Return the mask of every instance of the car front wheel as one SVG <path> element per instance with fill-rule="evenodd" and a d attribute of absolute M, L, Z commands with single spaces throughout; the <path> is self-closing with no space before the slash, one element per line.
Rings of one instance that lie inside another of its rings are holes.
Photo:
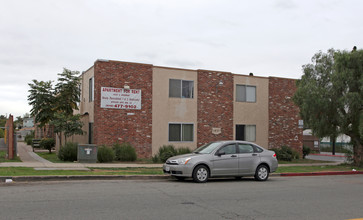
<path fill-rule="evenodd" d="M 193 180 L 198 183 L 203 183 L 207 182 L 209 175 L 209 171 L 207 167 L 203 165 L 200 165 L 196 167 L 193 172 Z"/>
<path fill-rule="evenodd" d="M 257 167 L 255 174 L 255 179 L 258 181 L 266 181 L 268 179 L 269 175 L 269 170 L 267 166 L 265 165 L 261 165 Z"/>

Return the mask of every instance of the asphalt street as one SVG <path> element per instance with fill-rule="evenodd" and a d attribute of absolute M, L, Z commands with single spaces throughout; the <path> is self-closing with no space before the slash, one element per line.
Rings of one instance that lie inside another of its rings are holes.
<path fill-rule="evenodd" d="M 257 182 L 250 178 L 240 180 L 228 179 L 216 179 L 204 184 L 197 184 L 191 181 L 180 182 L 175 180 L 131 180 L 40 182 L 5 184 L 0 184 L 1 219 L 169 219 L 299 219 L 349 219 L 363 217 L 362 201 L 363 195 L 363 175 L 350 175 L 346 176 L 291 177 L 272 177 L 266 182 Z"/>

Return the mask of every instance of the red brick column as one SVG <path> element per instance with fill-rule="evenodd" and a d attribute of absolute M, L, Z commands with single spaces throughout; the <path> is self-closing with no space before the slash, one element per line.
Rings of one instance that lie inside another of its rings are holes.
<path fill-rule="evenodd" d="M 14 131 L 13 120 L 13 116 L 11 115 L 9 115 L 9 117 L 7 121 L 6 122 L 5 129 L 7 130 L 6 135 L 7 133 L 6 143 L 8 147 L 8 159 L 14 159 Z"/>
<path fill-rule="evenodd" d="M 219 140 L 229 140 L 233 139 L 233 74 L 226 72 L 219 72 L 203 70 L 198 70 L 198 108 L 197 112 L 198 116 L 197 121 L 198 121 L 197 132 L 198 137 L 197 142 L 197 147 L 209 142 Z M 220 134 L 212 134 L 212 128 L 217 128 L 217 132 L 220 128 Z"/>
<path fill-rule="evenodd" d="M 284 145 L 291 147 L 295 149 L 300 153 L 302 153 L 303 139 L 303 129 L 298 127 L 298 123 L 300 119 L 299 114 L 299 109 L 294 103 L 292 99 L 296 91 L 296 80 L 292 79 L 279 78 L 275 77 L 270 77 L 269 80 L 269 148 L 278 148 Z"/>
<path fill-rule="evenodd" d="M 147 158 L 152 156 L 152 65 L 131 63 L 115 61 L 96 61 L 94 65 L 94 70 L 95 88 L 94 93 L 95 97 L 94 104 L 94 142 L 98 145 L 111 145 L 118 142 L 121 143 L 127 142 L 134 146 L 139 158 Z M 125 83 L 132 89 L 141 89 L 141 110 L 115 109 L 101 108 L 101 87 L 124 88 Z"/>

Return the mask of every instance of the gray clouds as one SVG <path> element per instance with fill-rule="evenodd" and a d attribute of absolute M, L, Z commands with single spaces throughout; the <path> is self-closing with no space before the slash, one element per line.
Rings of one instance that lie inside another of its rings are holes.
<path fill-rule="evenodd" d="M 302 75 L 301 66 L 310 62 L 311 57 L 319 50 L 325 51 L 330 48 L 350 50 L 354 46 L 362 47 L 363 28 L 360 23 L 363 19 L 363 2 L 358 0 L 348 1 L 299 1 L 287 0 L 265 1 L 209 0 L 190 1 L 160 0 L 153 1 L 139 0 L 132 1 L 112 0 L 68 0 L 60 1 L 38 0 L 17 0 L 11 1 L 1 0 L 0 17 L 0 114 L 12 113 L 17 116 L 29 112 L 30 108 L 27 104 L 27 85 L 32 79 L 45 80 L 55 80 L 64 67 L 74 70 L 83 71 L 92 66 L 94 61 L 99 58 L 146 63 L 162 66 L 170 66 L 179 68 L 220 70 L 241 74 L 253 73 L 259 76 L 274 76 L 298 78 Z"/>

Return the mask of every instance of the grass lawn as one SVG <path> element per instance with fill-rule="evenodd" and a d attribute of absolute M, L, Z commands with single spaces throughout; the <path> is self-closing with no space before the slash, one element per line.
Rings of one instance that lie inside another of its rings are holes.
<path fill-rule="evenodd" d="M 137 168 L 90 168 L 90 171 L 64 170 L 36 170 L 32 168 L 22 167 L 0 167 L 0 176 L 39 176 L 62 175 L 159 175 L 163 174 L 162 168 L 147 168 L 143 167 Z M 300 167 L 296 166 L 292 167 L 279 167 L 276 173 L 297 173 L 312 172 L 335 171 L 351 171 L 353 168 L 359 171 L 363 171 L 363 168 L 355 168 L 349 165 L 339 165 L 337 166 L 333 165 L 331 166 L 304 166 Z"/>
<path fill-rule="evenodd" d="M 89 168 L 92 170 L 88 171 L 66 170 L 35 170 L 34 168 L 22 167 L 0 167 L 0 176 L 37 176 L 60 175 L 159 175 L 163 174 L 162 168 Z"/>
<path fill-rule="evenodd" d="M 68 161 L 64 161 L 60 160 L 55 152 L 52 152 L 50 155 L 49 152 L 36 152 L 36 154 L 45 159 L 51 162 L 55 163 L 59 163 L 70 162 Z"/>
<path fill-rule="evenodd" d="M 15 156 L 13 160 L 6 159 L 6 157 L 7 151 L 2 151 L 4 150 L 0 151 L 0 163 L 5 162 L 22 162 L 19 157 Z"/>
<path fill-rule="evenodd" d="M 339 165 L 319 166 L 302 166 L 282 167 L 278 167 L 276 173 L 296 173 L 315 172 L 335 171 L 352 171 L 352 169 L 354 169 L 358 171 L 362 171 L 363 170 L 362 168 L 352 167 L 351 165 L 347 165 L 343 164 L 344 165 Z"/>

